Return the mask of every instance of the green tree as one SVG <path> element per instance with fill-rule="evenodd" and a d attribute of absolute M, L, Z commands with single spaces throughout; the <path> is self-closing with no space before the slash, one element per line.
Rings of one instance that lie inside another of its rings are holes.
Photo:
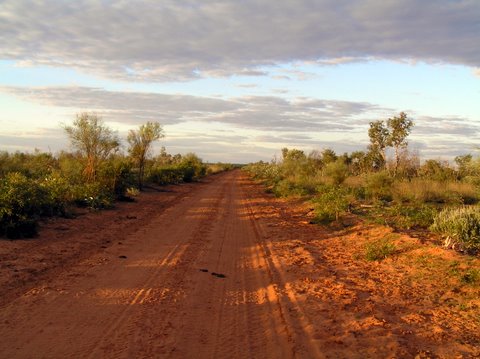
<path fill-rule="evenodd" d="M 83 168 L 83 174 L 87 182 L 92 182 L 96 181 L 99 167 L 108 157 L 118 150 L 120 142 L 115 132 L 103 124 L 102 118 L 93 113 L 89 113 L 86 112 L 77 114 L 72 126 L 64 126 L 64 129 L 69 137 L 73 147 L 78 151 L 84 161 Z"/>
<path fill-rule="evenodd" d="M 397 116 L 388 119 L 387 124 L 389 135 L 388 133 L 387 140 L 387 145 L 393 147 L 395 154 L 394 176 L 396 177 L 400 161 L 401 149 L 405 149 L 408 144 L 406 139 L 410 133 L 412 128 L 414 124 L 412 120 L 408 118 L 406 112 L 400 112 L 399 116 Z"/>
<path fill-rule="evenodd" d="M 336 161 L 338 157 L 335 152 L 335 151 L 329 148 L 325 148 L 322 152 L 322 161 L 323 165 L 327 165 L 328 164 Z"/>
<path fill-rule="evenodd" d="M 462 178 L 466 176 L 471 175 L 473 171 L 472 172 L 473 157 L 470 153 L 466 155 L 462 155 L 456 156 L 454 160 L 457 166 L 457 169 L 460 177 Z"/>
<path fill-rule="evenodd" d="M 145 169 L 146 160 L 150 154 L 150 150 L 153 142 L 165 136 L 164 135 L 161 125 L 157 122 L 147 122 L 146 124 L 142 125 L 136 130 L 130 130 L 127 139 L 129 146 L 128 151 L 138 167 L 138 183 L 139 189 L 142 189 Z"/>
<path fill-rule="evenodd" d="M 386 148 L 389 143 L 389 131 L 385 125 L 384 121 L 378 120 L 379 121 L 370 122 L 370 127 L 368 133 L 370 139 L 369 152 L 369 156 L 374 163 L 375 167 L 379 168 L 383 168 L 386 163 Z"/>

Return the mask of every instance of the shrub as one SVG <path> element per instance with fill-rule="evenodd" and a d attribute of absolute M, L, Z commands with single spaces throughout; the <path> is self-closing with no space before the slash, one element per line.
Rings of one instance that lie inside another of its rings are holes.
<path fill-rule="evenodd" d="M 365 188 L 366 196 L 374 200 L 379 200 L 388 201 L 392 200 L 391 187 L 393 183 L 393 178 L 388 174 L 387 170 L 373 173 L 367 175 L 365 181 Z"/>
<path fill-rule="evenodd" d="M 334 162 L 331 162 L 326 165 L 324 169 L 324 173 L 330 181 L 332 185 L 338 186 L 344 182 L 348 175 L 348 167 L 342 159 L 338 159 Z"/>
<path fill-rule="evenodd" d="M 433 231 L 440 233 L 447 237 L 446 244 L 451 247 L 470 252 L 478 252 L 480 249 L 480 208 L 475 206 L 466 206 L 461 208 L 447 208 L 443 210 L 434 218 L 434 222 L 430 228 Z"/>
<path fill-rule="evenodd" d="M 202 163 L 202 161 L 199 157 L 192 153 L 189 153 L 183 156 L 178 166 L 181 170 L 183 174 L 183 178 L 182 178 L 184 182 L 190 182 L 206 175 L 206 165 Z"/>
<path fill-rule="evenodd" d="M 42 193 L 41 189 L 35 181 L 30 180 L 22 174 L 14 172 L 15 173 L 9 173 L 0 181 L 0 232 L 10 238 L 15 238 L 30 237 L 36 234 L 36 227 L 31 225 L 31 219 L 41 214 L 39 205 L 42 201 Z"/>
<path fill-rule="evenodd" d="M 319 223 L 328 223 L 338 219 L 343 214 L 348 211 L 352 201 L 351 197 L 346 189 L 339 187 L 325 185 L 319 188 L 319 194 L 311 201 L 314 203 L 315 213 L 315 220 Z"/>
<path fill-rule="evenodd" d="M 94 182 L 75 186 L 72 191 L 73 193 L 74 201 L 78 206 L 93 209 L 105 209 L 112 208 L 114 200 L 114 195 L 112 191 L 107 188 L 102 184 L 98 182 Z"/>
<path fill-rule="evenodd" d="M 396 247 L 394 243 L 388 238 L 382 238 L 382 239 L 370 242 L 365 245 L 365 259 L 368 261 L 380 261 L 390 256 L 395 253 Z"/>
<path fill-rule="evenodd" d="M 392 216 L 393 226 L 400 229 L 410 229 L 416 227 L 424 228 L 428 228 L 432 224 L 436 214 L 437 214 L 437 210 L 434 207 L 422 204 L 417 205 L 396 205 L 392 207 L 387 210 L 388 214 Z"/>
<path fill-rule="evenodd" d="M 461 281 L 464 283 L 469 284 L 476 285 L 480 284 L 480 269 L 474 269 L 472 268 L 468 270 L 461 276 Z"/>

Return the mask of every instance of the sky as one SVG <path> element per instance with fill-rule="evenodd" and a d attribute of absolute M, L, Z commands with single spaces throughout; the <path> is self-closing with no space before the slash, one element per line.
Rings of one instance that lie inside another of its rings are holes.
<path fill-rule="evenodd" d="M 470 153 L 477 155 L 480 138 L 480 0 L 235 0 L 231 1 L 189 0 L 0 0 L 0 150 L 57 152 L 70 149 L 63 127 L 72 123 L 80 112 L 94 112 L 124 139 L 129 131 L 148 121 L 159 121 L 166 135 L 155 145 L 155 152 L 163 145 L 169 153 L 196 152 L 203 160 L 242 163 L 273 159 L 285 147 L 302 149 L 306 152 L 330 148 L 340 153 L 367 149 L 369 122 L 388 119 L 404 111 L 415 123 L 409 140 L 409 149 L 424 158 L 450 160 L 459 155 Z"/>

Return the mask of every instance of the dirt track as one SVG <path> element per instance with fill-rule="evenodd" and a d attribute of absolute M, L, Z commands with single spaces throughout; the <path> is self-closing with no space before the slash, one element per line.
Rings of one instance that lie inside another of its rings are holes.
<path fill-rule="evenodd" d="M 117 212 L 85 216 L 82 223 L 87 227 L 72 232 L 56 224 L 46 228 L 45 234 L 59 234 L 57 239 L 40 238 L 38 242 L 2 242 L 3 303 L 0 312 L 0 358 L 232 358 L 413 357 L 417 354 L 445 357 L 480 355 L 476 349 L 478 326 L 448 331 L 442 320 L 455 324 L 443 308 L 438 317 L 427 312 L 421 289 L 403 288 L 398 275 L 386 274 L 377 278 L 369 271 L 381 271 L 381 265 L 352 263 L 351 253 L 347 256 L 321 249 L 330 234 L 305 222 L 305 207 L 290 211 L 288 207 L 271 201 L 241 173 L 237 171 L 216 176 L 201 184 L 175 187 L 171 192 L 152 194 L 149 207 L 143 207 L 126 204 Z M 13 264 L 27 266 L 14 255 L 35 256 L 42 255 L 42 261 L 49 261 L 47 249 L 58 254 L 43 271 L 37 262 L 31 264 L 30 276 L 7 275 Z M 334 248 L 347 239 L 345 234 L 338 244 L 333 237 L 330 244 Z M 114 217 L 119 214 L 123 219 L 117 222 Z M 358 235 L 357 229 L 352 229 L 352 236 Z M 72 249 L 76 240 L 82 244 Z M 71 259 L 61 259 L 61 252 Z M 47 243 L 56 243 L 50 250 Z M 367 231 L 361 235 L 373 235 Z"/>

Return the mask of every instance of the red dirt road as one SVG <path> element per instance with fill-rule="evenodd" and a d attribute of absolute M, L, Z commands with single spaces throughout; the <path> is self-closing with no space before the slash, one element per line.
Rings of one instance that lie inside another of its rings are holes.
<path fill-rule="evenodd" d="M 71 232 L 61 226 L 46 227 L 45 233 L 61 233 L 58 238 L 26 242 L 7 242 L 1 243 L 3 291 L 0 312 L 0 358 L 318 358 L 413 357 L 418 354 L 434 357 L 473 357 L 480 354 L 476 349 L 478 326 L 469 327 L 467 333 L 450 331 L 439 322 L 425 320 L 426 314 L 418 309 L 431 304 L 419 301 L 422 295 L 409 288 L 405 293 L 385 291 L 387 281 L 397 281 L 399 277 L 391 273 L 378 278 L 368 276 L 370 269 L 381 270 L 377 264 L 363 264 L 336 253 L 346 237 L 338 243 L 331 239 L 332 253 L 324 246 L 329 235 L 324 229 L 305 223 L 305 208 L 294 209 L 268 198 L 238 170 L 213 177 L 201 184 L 174 187 L 170 192 L 152 194 L 148 207 L 126 204 L 117 212 L 111 211 L 78 219 L 94 227 Z M 52 264 L 42 271 L 37 263 L 31 263 L 31 276 L 8 275 L 14 264 L 27 266 L 26 259 L 13 257 L 22 253 L 48 261 L 48 243 L 56 243 L 51 255 Z M 78 253 L 78 259 L 61 260 L 61 253 Z M 114 221 L 115 213 L 123 213 L 122 222 Z M 444 311 L 440 321 L 452 314 Z M 134 218 L 139 222 L 131 226 L 128 221 Z M 76 220 L 63 221 L 75 226 Z M 73 250 L 76 241 L 82 244 Z"/>

